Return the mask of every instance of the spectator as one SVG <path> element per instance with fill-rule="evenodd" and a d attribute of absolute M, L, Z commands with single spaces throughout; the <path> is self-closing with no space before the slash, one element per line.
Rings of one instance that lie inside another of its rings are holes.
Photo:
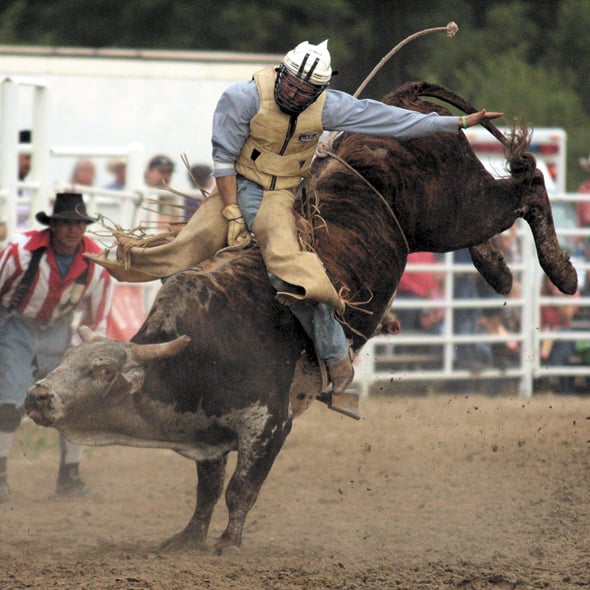
<path fill-rule="evenodd" d="M 429 307 L 424 308 L 421 302 L 426 299 L 440 299 L 444 291 L 444 273 L 430 271 L 406 271 L 402 275 L 397 290 L 393 306 L 402 334 L 406 331 L 415 331 L 425 334 L 441 334 L 444 322 L 444 309 Z M 396 344 L 395 349 L 400 354 L 416 355 L 421 360 L 409 361 L 408 367 L 439 368 L 443 353 L 441 344 Z M 415 252 L 409 254 L 407 262 L 411 264 L 435 264 L 439 261 L 432 252 Z M 416 307 L 412 308 L 396 306 L 397 302 L 410 300 L 416 301 Z M 428 356 L 432 357 L 433 361 L 425 360 Z"/>
<path fill-rule="evenodd" d="M 431 271 L 405 271 L 400 280 L 396 294 L 396 300 L 406 300 L 439 299 L 444 290 L 444 274 Z M 402 330 L 417 330 L 429 333 L 441 333 L 444 316 L 444 310 L 432 308 L 423 309 L 421 305 L 417 309 L 401 308 L 396 309 L 396 315 Z M 432 252 L 415 252 L 409 254 L 407 260 L 408 264 L 435 264 L 438 260 Z"/>
<path fill-rule="evenodd" d="M 30 152 L 26 153 L 19 153 L 18 158 L 18 179 L 21 181 L 25 180 L 29 173 L 31 168 L 32 158 Z M 32 144 L 32 132 L 29 130 L 21 130 L 19 133 L 19 144 Z"/>
<path fill-rule="evenodd" d="M 147 186 L 163 189 L 170 185 L 170 182 L 175 169 L 174 162 L 167 156 L 159 154 L 152 157 L 149 161 L 144 174 L 144 181 Z M 159 212 L 163 217 L 168 219 L 162 221 L 173 222 L 178 220 L 178 212 L 174 206 L 176 202 L 175 196 L 171 194 L 169 195 L 158 195 L 159 207 Z"/>
<path fill-rule="evenodd" d="M 100 253 L 101 247 L 84 235 L 87 225 L 96 221 L 87 215 L 82 195 L 73 193 L 58 193 L 56 197 L 52 214 L 37 213 L 36 220 L 49 228 L 15 235 L 1 255 L 0 264 L 0 502 L 8 500 L 7 461 L 13 440 L 23 415 L 22 406 L 26 391 L 36 379 L 41 379 L 58 365 L 71 342 L 74 311 L 80 312 L 80 323 L 104 334 L 112 296 L 112 285 L 110 277 L 104 269 L 83 257 L 84 252 Z M 61 454 L 56 491 L 58 495 L 85 494 L 86 488 L 79 476 L 79 464 L 83 448 L 70 443 L 60 436 Z"/>
<path fill-rule="evenodd" d="M 577 315 L 579 308 L 573 301 L 569 304 L 551 305 L 541 305 L 541 327 L 542 331 L 562 332 L 571 330 L 573 318 Z M 575 341 L 546 339 L 541 342 L 541 349 L 540 354 L 542 363 L 552 367 L 567 367 L 575 350 Z M 557 287 L 544 275 L 541 290 L 541 296 L 556 297 L 564 297 Z M 567 375 L 558 377 L 560 388 L 559 394 L 571 394 L 575 393 L 573 376 Z M 573 298 L 580 297 L 578 292 Z"/>
<path fill-rule="evenodd" d="M 104 187 L 111 190 L 122 190 L 125 188 L 126 180 L 127 163 L 125 158 L 115 158 L 108 160 L 107 169 L 114 177 L 114 179 Z"/>
<path fill-rule="evenodd" d="M 588 201 L 580 201 L 576 202 L 576 210 L 578 225 L 581 228 L 590 228 L 590 196 Z M 590 193 L 590 176 L 579 185 L 577 191 L 579 193 Z M 580 166 L 584 171 L 590 175 L 590 156 L 587 158 L 580 158 L 579 161 Z M 590 243 L 590 238 L 581 236 L 578 243 L 585 251 Z M 587 259 L 589 252 L 584 252 Z"/>
<path fill-rule="evenodd" d="M 169 185 L 175 168 L 174 162 L 168 157 L 164 155 L 155 155 L 148 163 L 144 177 L 146 185 L 151 187 L 164 188 Z"/>
<path fill-rule="evenodd" d="M 512 308 L 505 308 L 503 304 L 504 298 L 497 293 L 485 280 L 482 276 L 477 276 L 476 283 L 477 296 L 481 298 L 498 300 L 498 307 L 482 307 L 479 323 L 486 333 L 491 335 L 508 336 L 509 332 L 518 332 L 520 328 L 520 315 L 519 310 Z M 494 366 L 503 369 L 518 363 L 519 342 L 515 340 L 511 340 L 504 342 L 492 343 L 490 347 L 492 355 L 492 362 Z M 492 238 L 492 242 L 502 253 L 508 264 L 520 258 L 517 236 L 518 227 L 515 223 L 510 229 Z M 520 282 L 515 278 L 509 297 L 520 297 L 521 291 Z"/>
<path fill-rule="evenodd" d="M 471 342 L 473 343 L 460 344 L 456 345 L 455 368 L 462 370 L 468 370 L 474 373 L 478 373 L 483 369 L 492 365 L 492 350 L 490 344 L 485 342 Z M 473 335 L 481 333 L 481 322 L 482 314 L 480 308 L 474 307 L 454 308 L 453 318 L 454 333 L 458 335 Z M 455 273 L 453 284 L 453 298 L 466 300 L 479 298 L 478 285 L 478 277 L 473 269 L 472 271 Z M 453 253 L 455 264 L 472 264 L 471 257 L 468 249 L 462 249 Z"/>
<path fill-rule="evenodd" d="M 70 180 L 72 185 L 79 185 L 90 186 L 94 185 L 96 172 L 94 163 L 89 159 L 81 159 L 77 160 L 74 166 Z"/>
<path fill-rule="evenodd" d="M 187 220 L 199 207 L 202 203 L 211 193 L 215 187 L 215 179 L 212 173 L 212 168 L 208 165 L 202 164 L 193 165 L 188 173 L 188 178 L 189 182 L 193 188 L 189 194 L 184 200 L 185 214 Z"/>

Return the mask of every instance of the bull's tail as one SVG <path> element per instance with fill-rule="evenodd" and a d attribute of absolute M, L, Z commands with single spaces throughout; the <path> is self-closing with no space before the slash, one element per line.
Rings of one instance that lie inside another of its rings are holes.
<path fill-rule="evenodd" d="M 418 81 L 405 84 L 393 91 L 388 97 L 396 96 L 405 101 L 414 101 L 421 97 L 435 98 L 444 102 L 458 109 L 467 114 L 478 112 L 480 110 L 450 89 L 441 85 L 424 81 Z M 511 141 L 490 121 L 484 121 L 480 124 L 485 128 L 497 139 L 501 142 L 504 147 L 509 147 Z"/>

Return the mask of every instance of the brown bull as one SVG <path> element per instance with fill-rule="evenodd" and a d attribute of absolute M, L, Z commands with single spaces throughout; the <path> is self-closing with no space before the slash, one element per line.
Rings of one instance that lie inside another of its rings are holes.
<path fill-rule="evenodd" d="M 74 442 L 85 444 L 117 444 L 170 448 L 196 461 L 198 480 L 196 509 L 186 528 L 167 542 L 166 546 L 204 545 L 214 505 L 221 495 L 228 452 L 238 451 L 237 465 L 225 493 L 230 520 L 216 547 L 218 551 L 241 544 L 244 521 L 290 430 L 293 419 L 321 390 L 313 355 L 301 355 L 311 344 L 288 309 L 276 302 L 257 248 L 235 253 L 225 252 L 204 267 L 176 274 L 166 280 L 142 328 L 130 343 L 87 337 L 88 342 L 69 351 L 61 366 L 30 389 L 26 402 L 27 414 L 40 424 L 56 427 Z M 362 310 L 349 306 L 344 317 L 356 350 L 374 333 L 390 303 L 410 251 L 424 250 L 441 252 L 470 247 L 475 264 L 498 292 L 508 292 L 512 278 L 501 256 L 488 241 L 522 216 L 531 226 L 542 268 L 563 292 L 574 293 L 578 281 L 567 254 L 558 245 L 545 185 L 532 157 L 525 153 L 526 137 L 522 135 L 507 143 L 511 178 L 496 180 L 483 169 L 463 135 L 442 134 L 403 142 L 345 134 L 334 144 L 333 155 L 316 161 L 313 176 L 301 192 L 302 209 L 317 199 L 320 207 L 315 221 L 315 247 L 336 287 L 346 287 L 351 301 L 366 302 Z M 422 94 L 444 98 L 467 113 L 477 110 L 444 88 L 418 83 L 405 86 L 385 97 L 387 102 L 424 111 L 441 109 L 420 100 Z M 144 351 L 143 344 L 174 341 L 171 348 Z"/>

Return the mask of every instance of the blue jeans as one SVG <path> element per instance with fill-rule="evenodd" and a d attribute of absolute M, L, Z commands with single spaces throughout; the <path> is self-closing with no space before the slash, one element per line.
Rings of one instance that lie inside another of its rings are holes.
<path fill-rule="evenodd" d="M 289 309 L 298 320 L 306 333 L 313 342 L 318 357 L 329 365 L 334 364 L 348 355 L 348 343 L 341 324 L 336 320 L 333 309 L 326 304 L 308 300 L 304 300 L 290 305 Z M 238 203 L 248 228 L 251 229 L 263 198 L 264 192 L 261 186 L 238 175 Z M 269 281 L 276 291 L 297 292 L 296 288 L 273 274 L 269 272 Z"/>
<path fill-rule="evenodd" d="M 59 365 L 65 352 L 70 347 L 71 331 L 71 318 L 56 325 L 44 329 L 39 322 L 17 314 L 6 319 L 0 327 L 0 378 L 2 382 L 0 386 L 0 402 L 9 403 L 19 406 L 23 403 L 28 388 L 38 379 L 42 378 Z"/>

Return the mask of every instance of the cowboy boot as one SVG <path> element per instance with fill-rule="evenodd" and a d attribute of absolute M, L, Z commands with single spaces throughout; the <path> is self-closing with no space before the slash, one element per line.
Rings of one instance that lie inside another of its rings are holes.
<path fill-rule="evenodd" d="M 347 354 L 343 359 L 331 365 L 328 365 L 328 373 L 332 386 L 332 390 L 333 394 L 338 395 L 344 393 L 347 387 L 352 383 L 354 376 L 354 369 L 351 360 Z"/>
<path fill-rule="evenodd" d="M 357 392 L 347 388 L 352 383 L 354 376 L 354 369 L 349 355 L 347 355 L 336 363 L 327 366 L 328 374 L 330 380 L 332 384 L 332 391 L 329 399 L 327 403 L 329 408 L 340 413 L 357 420 L 361 418 L 359 411 L 359 396 Z"/>

